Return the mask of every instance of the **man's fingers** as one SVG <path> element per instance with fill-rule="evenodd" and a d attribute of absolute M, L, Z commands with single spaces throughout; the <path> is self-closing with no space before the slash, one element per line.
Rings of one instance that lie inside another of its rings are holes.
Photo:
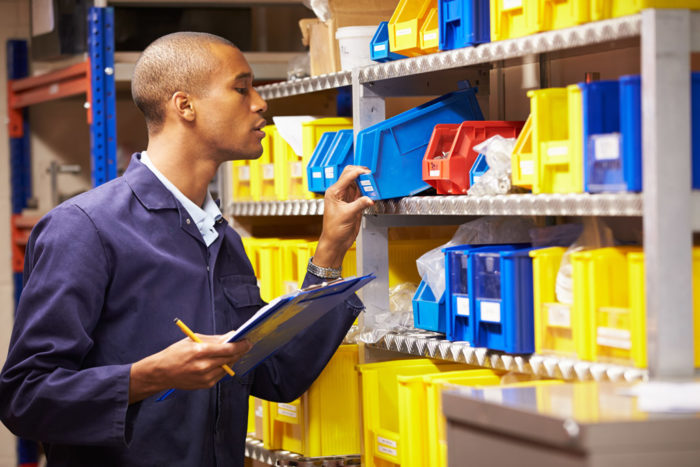
<path fill-rule="evenodd" d="M 355 180 L 362 174 L 367 174 L 372 172 L 366 167 L 352 165 L 348 165 L 344 169 L 339 178 L 334 184 L 339 191 L 343 191 L 355 184 Z"/>

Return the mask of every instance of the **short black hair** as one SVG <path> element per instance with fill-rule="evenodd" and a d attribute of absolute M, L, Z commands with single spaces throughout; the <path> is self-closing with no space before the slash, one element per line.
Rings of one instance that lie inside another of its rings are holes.
<path fill-rule="evenodd" d="M 156 133 L 161 130 L 165 117 L 165 105 L 175 92 L 181 91 L 194 94 L 205 92 L 209 76 L 218 67 L 218 63 L 210 48 L 210 44 L 221 44 L 237 48 L 234 44 L 226 39 L 212 34 L 196 32 L 176 32 L 159 38 L 149 45 L 143 52 L 136 63 L 131 83 L 131 91 L 134 102 L 144 115 L 149 132 Z"/>

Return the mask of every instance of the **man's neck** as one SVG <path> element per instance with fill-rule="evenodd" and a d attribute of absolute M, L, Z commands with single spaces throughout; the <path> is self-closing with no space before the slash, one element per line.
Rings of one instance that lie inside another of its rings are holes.
<path fill-rule="evenodd" d="M 166 138 L 159 136 L 149 138 L 149 143 L 147 149 L 148 156 L 157 169 L 188 198 L 201 207 L 206 199 L 209 183 L 214 177 L 218 168 L 218 164 L 211 160 L 199 157 L 196 151 L 187 149 L 187 145 L 181 145 L 177 138 Z"/>

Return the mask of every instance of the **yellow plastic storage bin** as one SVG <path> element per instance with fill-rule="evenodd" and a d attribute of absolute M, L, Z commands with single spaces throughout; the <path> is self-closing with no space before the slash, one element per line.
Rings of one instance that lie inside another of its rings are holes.
<path fill-rule="evenodd" d="M 491 41 L 495 41 L 520 37 L 539 32 L 555 29 L 570 27 L 590 21 L 591 15 L 589 0 L 490 0 Z"/>
<path fill-rule="evenodd" d="M 532 136 L 532 148 L 535 155 L 535 170 L 532 188 L 533 193 L 583 193 L 582 97 L 579 85 L 572 85 L 565 88 L 554 88 L 529 91 L 527 95 L 531 100 Z"/>
<path fill-rule="evenodd" d="M 310 252 L 308 240 L 298 239 L 288 239 L 280 241 L 281 276 L 282 284 L 281 294 L 286 294 L 298 290 L 301 286 L 305 276 L 308 262 L 313 253 Z"/>
<path fill-rule="evenodd" d="M 309 389 L 300 399 L 288 404 L 269 402 L 269 437 L 262 441 L 266 449 L 283 449 L 311 457 L 360 454 L 361 449 L 360 433 L 361 429 L 360 408 L 360 397 L 357 367 L 359 354 L 357 345 L 341 345 L 321 374 Z"/>
<path fill-rule="evenodd" d="M 231 162 L 231 179 L 232 199 L 235 201 L 254 201 L 251 182 L 251 169 L 249 160 L 239 160 Z"/>
<path fill-rule="evenodd" d="M 532 116 L 530 115 L 527 119 L 520 134 L 517 139 L 512 154 L 512 185 L 521 187 L 531 189 L 533 184 L 535 168 L 535 162 L 532 147 Z"/>
<path fill-rule="evenodd" d="M 275 183 L 276 174 L 275 171 L 275 159 L 278 153 L 276 146 L 277 141 L 281 139 L 275 126 L 273 125 L 262 128 L 266 135 L 262 140 L 263 152 L 260 158 L 249 161 L 250 169 L 252 197 L 254 201 L 271 200 L 276 200 Z"/>
<path fill-rule="evenodd" d="M 401 467 L 447 466 L 446 420 L 442 412 L 441 391 L 446 384 L 466 386 L 485 385 L 499 385 L 501 373 L 486 369 L 472 369 L 415 376 L 401 376 L 397 378 L 399 386 L 398 390 L 401 449 Z"/>
<path fill-rule="evenodd" d="M 437 7 L 430 9 L 422 26 L 419 32 L 420 43 L 420 47 L 423 53 L 426 54 L 437 52 L 439 44 L 439 19 Z"/>
<path fill-rule="evenodd" d="M 307 167 L 315 149 L 322 135 L 327 132 L 334 132 L 347 129 L 352 129 L 352 118 L 348 117 L 328 117 L 309 121 L 302 123 L 302 158 L 297 158 L 288 164 L 289 194 L 289 199 L 310 199 L 323 197 L 321 195 L 308 191 L 307 172 Z"/>
<path fill-rule="evenodd" d="M 279 239 L 259 239 L 255 243 L 254 250 L 253 267 L 256 273 L 260 290 L 261 297 L 264 301 L 268 302 L 280 295 L 282 291 L 281 251 Z"/>
<path fill-rule="evenodd" d="M 629 15 L 639 13 L 642 9 L 653 8 L 700 9 L 700 1 L 696 0 L 590 0 L 591 16 L 592 21 Z"/>
<path fill-rule="evenodd" d="M 421 280 L 417 270 L 416 261 L 423 254 L 432 249 L 445 243 L 445 239 L 413 239 L 409 240 L 391 240 L 388 242 L 389 268 L 389 286 L 392 287 L 405 282 L 409 282 L 418 285 Z"/>
<path fill-rule="evenodd" d="M 592 317 L 588 312 L 589 289 L 591 282 L 595 280 L 584 266 L 572 258 L 573 304 L 558 303 L 555 291 L 556 279 L 566 247 L 550 247 L 531 251 L 533 275 L 535 343 L 535 352 L 542 354 L 554 354 L 584 360 L 592 360 L 594 356 L 592 333 Z"/>
<path fill-rule="evenodd" d="M 300 175 L 301 159 L 297 156 L 292 148 L 277 131 L 273 140 L 273 151 L 275 155 L 274 162 L 274 169 L 275 173 L 274 184 L 274 198 L 281 201 L 293 199 L 305 199 L 293 194 L 294 182 Z"/>
<path fill-rule="evenodd" d="M 644 253 L 640 247 L 612 247 L 573 254 L 585 260 L 589 273 L 596 279 L 590 292 L 589 312 L 594 316 L 594 348 L 596 361 L 619 363 L 643 368 L 647 366 L 645 289 L 644 272 Z M 693 276 L 693 317 L 695 366 L 700 368 L 700 279 L 700 247 L 695 247 L 692 252 Z"/>
<path fill-rule="evenodd" d="M 432 10 L 436 10 L 431 21 L 435 21 L 435 32 L 437 32 L 437 22 L 438 18 L 437 14 L 438 0 L 400 0 L 388 24 L 389 42 L 391 52 L 395 52 L 407 56 L 418 56 L 429 52 L 421 47 L 421 39 L 420 35 L 421 31 L 433 34 L 427 30 L 423 30 L 424 25 L 427 21 Z M 436 36 L 435 47 L 437 51 L 437 42 L 438 38 Z M 428 25 L 429 31 L 433 30 L 432 26 Z"/>
<path fill-rule="evenodd" d="M 409 359 L 359 365 L 362 399 L 363 431 L 363 440 L 362 463 L 363 467 L 389 467 L 401 465 L 402 441 L 400 435 L 400 418 L 401 414 L 398 397 L 399 385 L 398 380 L 400 376 L 422 375 L 468 368 L 464 365 L 427 359 Z M 425 423 L 420 420 L 415 423 Z"/>

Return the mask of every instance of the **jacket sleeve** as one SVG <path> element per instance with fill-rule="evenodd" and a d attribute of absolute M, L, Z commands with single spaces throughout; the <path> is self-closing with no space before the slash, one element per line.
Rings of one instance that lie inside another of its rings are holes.
<path fill-rule="evenodd" d="M 358 314 L 363 310 L 364 306 L 354 293 L 350 298 L 327 313 L 315 323 L 293 339 L 254 370 L 255 374 L 251 394 L 270 401 L 285 402 L 293 401 L 303 394 L 319 375 L 340 345 Z M 322 279 L 307 273 L 303 285 L 305 287 L 322 282 Z"/>
<path fill-rule="evenodd" d="M 110 267 L 106 253 L 95 226 L 86 214 L 77 205 L 63 204 L 42 219 L 31 234 L 25 260 L 25 284 L 18 306 L 7 359 L 0 375 L 0 418 L 16 435 L 49 443 L 106 445 L 125 443 L 125 424 L 128 401 L 130 365 L 118 365 L 87 368 L 82 364 L 93 345 L 91 335 L 100 317 L 106 290 L 109 286 Z"/>

